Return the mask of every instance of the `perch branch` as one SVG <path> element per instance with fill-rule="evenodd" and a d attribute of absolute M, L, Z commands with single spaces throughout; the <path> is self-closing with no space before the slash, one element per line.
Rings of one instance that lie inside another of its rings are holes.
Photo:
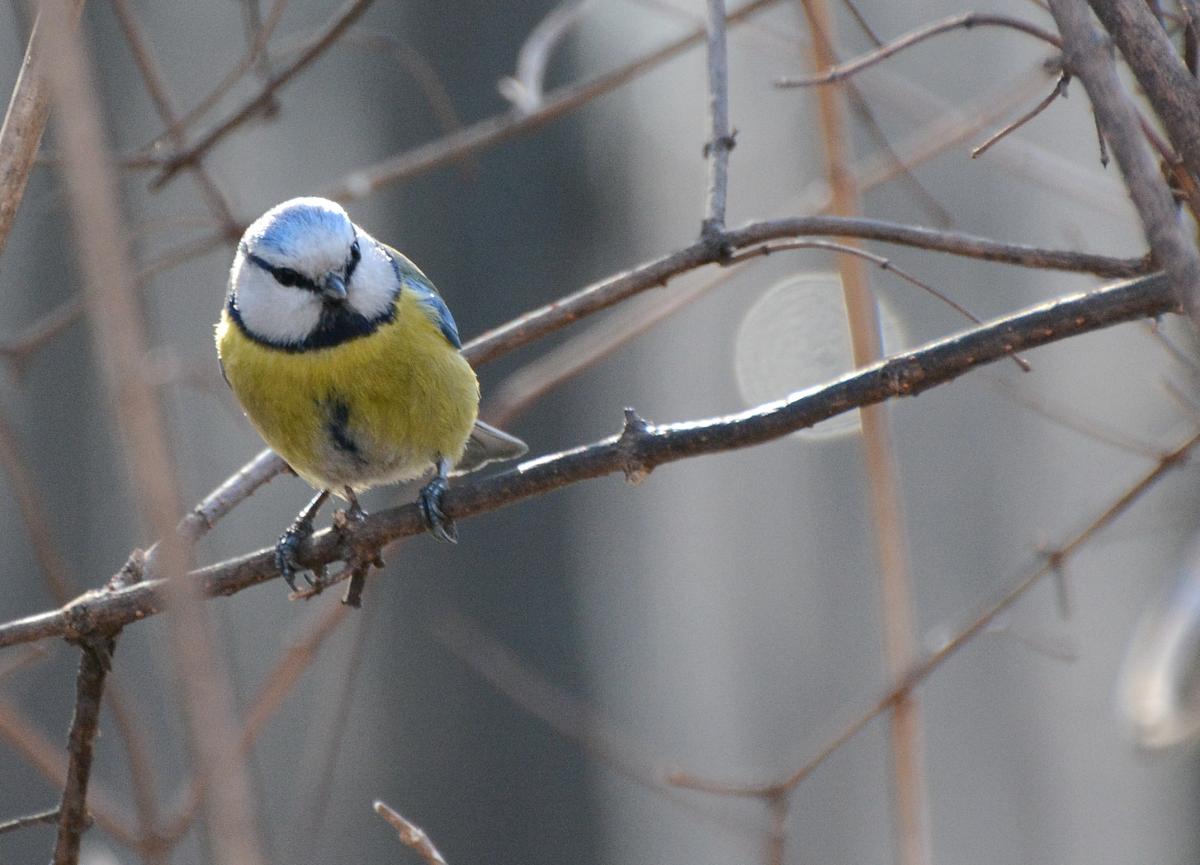
<path fill-rule="evenodd" d="M 1121 323 L 1179 311 L 1166 277 L 1156 274 L 1048 302 L 878 363 L 829 384 L 796 394 L 788 399 L 729 416 L 654 427 L 631 415 L 622 434 L 591 445 L 525 462 L 516 469 L 490 477 L 459 482 L 445 496 L 446 513 L 456 518 L 467 518 L 588 479 L 620 472 L 635 480 L 656 466 L 679 460 L 763 443 L 861 406 L 875 404 L 897 396 L 912 396 L 953 380 L 972 369 L 1025 350 Z M 164 603 L 163 580 L 149 580 L 120 590 L 88 592 L 63 608 L 0 624 L 0 648 L 52 637 L 108 632 L 161 611 Z M 191 575 L 208 595 L 230 595 L 278 577 L 271 548 L 196 570 Z M 355 542 L 375 546 L 425 530 L 415 504 L 371 514 L 356 534 Z M 300 550 L 300 561 L 308 568 L 339 561 L 346 552 L 343 539 L 331 529 L 316 534 Z"/>

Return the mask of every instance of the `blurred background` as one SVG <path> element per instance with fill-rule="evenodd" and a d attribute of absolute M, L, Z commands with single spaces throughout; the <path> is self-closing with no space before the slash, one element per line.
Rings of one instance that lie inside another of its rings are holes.
<path fill-rule="evenodd" d="M 370 808 L 380 798 L 424 828 L 450 862 L 590 863 L 768 861 L 772 817 L 763 802 L 665 788 L 668 769 L 740 782 L 774 782 L 803 764 L 887 689 L 881 602 L 860 436 L 853 422 L 733 453 L 670 464 L 634 487 L 615 477 L 581 484 L 463 523 L 457 548 L 420 536 L 392 551 L 357 612 L 339 614 L 337 591 L 300 604 L 275 582 L 211 603 L 241 714 L 248 713 L 289 648 L 312 649 L 307 669 L 260 732 L 248 760 L 269 862 L 417 861 Z M 1199 764 L 1189 748 L 1141 749 L 1119 700 L 1118 678 L 1139 618 L 1185 573 L 1198 513 L 1192 468 L 1159 483 L 1134 509 L 959 652 L 918 689 L 932 862 L 1196 862 Z M 933 651 L 1054 546 L 1085 526 L 1195 426 L 1192 340 L 1178 321 L 1162 322 L 1169 344 L 1146 324 L 1129 324 L 1031 352 L 1032 374 L 998 363 L 915 399 L 890 403 L 911 561 L 917 641 Z M 410 255 L 441 289 L 467 339 L 591 282 L 693 242 L 703 213 L 706 70 L 702 44 L 550 123 L 456 162 L 383 187 L 347 205 L 354 220 Z M 974 161 L 969 150 L 1053 88 L 1045 47 L 1016 33 L 977 30 L 934 39 L 854 79 L 875 123 L 847 110 L 849 161 L 864 185 L 863 214 L 1043 246 L 1134 257 L 1145 248 L 1115 167 L 1103 170 L 1082 88 Z M 618 432 L 624 406 L 657 423 L 721 415 L 834 378 L 850 369 L 834 256 L 814 249 L 770 256 L 728 272 L 706 269 L 481 369 L 485 408 L 543 455 Z M 204 162 L 242 224 L 284 198 L 326 190 L 360 168 L 511 108 L 496 88 L 552 2 L 377 2 L 324 57 L 278 93 L 274 110 L 224 140 Z M 152 537 L 136 518 L 86 320 L 74 321 L 0 375 L 0 412 L 6 445 L 0 506 L 3 621 L 57 606 L 43 573 L 51 546 L 74 592 L 99 586 Z M 151 192 L 152 171 L 127 169 L 122 189 L 172 444 L 186 501 L 197 501 L 262 448 L 220 378 L 211 339 L 235 242 L 224 237 L 185 261 L 175 252 L 222 231 L 189 174 Z M 738 142 L 732 155 L 728 222 L 819 212 L 828 196 L 816 91 L 774 89 L 774 77 L 812 71 L 812 41 L 799 3 L 783 0 L 729 28 L 730 111 Z M 886 719 L 877 719 L 795 790 L 784 821 L 786 862 L 894 862 Z M 0 265 L 0 345 L 9 344 L 82 291 L 52 125 Z M 61 754 L 71 711 L 76 650 L 50 642 L 0 679 L 0 819 L 54 806 L 60 791 L 28 755 Z M 158 617 L 125 630 L 111 680 L 133 710 L 139 751 L 163 821 L 179 812 L 191 773 L 166 624 Z M 266 2 L 131 2 L 180 113 L 204 98 L 242 57 Z M 547 90 L 613 70 L 704 24 L 700 0 L 600 0 L 588 4 L 547 65 Z M 867 244 L 986 319 L 1097 284 L 1097 280 Z M 111 3 L 92 2 L 81 24 L 103 89 L 106 129 L 119 155 L 139 153 L 163 131 Z M 301 480 L 279 477 L 222 523 L 197 552 L 203 564 L 269 546 L 310 495 Z M 958 313 L 886 272 L 873 271 L 890 352 L 965 328 Z M 289 0 L 263 59 L 188 135 L 194 139 L 250 95 L 338 10 L 325 0 Z M 520 372 L 549 353 L 552 372 L 598 326 L 628 338 L 517 414 L 504 402 Z M 132 815 L 129 743 L 105 714 L 92 797 Z M 862 15 L 884 40 L 962 8 L 954 2 L 857 0 Z M 11 91 L 29 32 L 30 8 L 0 4 L 0 90 Z M 0 864 L 46 861 L 52 828 L 0 835 Z M 84 862 L 135 863 L 144 858 L 99 825 L 85 836 Z M 843 58 L 873 47 L 846 7 L 830 3 Z M 210 862 L 200 822 L 156 862 Z M 32 494 L 47 516 L 48 537 L 33 541 L 21 502 Z M 365 499 L 368 511 L 407 501 L 411 491 L 380 489 Z M 1035 3 L 991 5 L 1053 28 Z M 890 180 L 882 136 L 911 168 Z"/>

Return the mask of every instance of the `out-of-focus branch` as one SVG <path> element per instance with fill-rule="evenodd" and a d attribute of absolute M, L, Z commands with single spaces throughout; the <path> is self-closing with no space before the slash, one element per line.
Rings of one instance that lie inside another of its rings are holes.
<path fill-rule="evenodd" d="M 14 704 L 0 696 L 0 737 L 52 786 L 59 788 L 65 787 L 68 771 L 68 758 L 64 748 L 50 741 L 42 730 Z M 88 807 L 97 825 L 124 845 L 136 847 L 140 840 L 138 831 L 133 821 L 127 817 L 129 807 L 119 802 L 112 791 L 95 780 L 89 785 Z"/>
<path fill-rule="evenodd" d="M 530 32 L 518 53 L 515 75 L 503 78 L 497 84 L 499 92 L 522 114 L 528 114 L 539 109 L 544 97 L 543 86 L 545 71 L 552 52 L 570 30 L 582 20 L 595 4 L 595 0 L 565 0 L 547 14 Z"/>
<path fill-rule="evenodd" d="M 181 170 L 195 162 L 232 132 L 271 103 L 275 93 L 326 52 L 349 27 L 366 11 L 373 0 L 350 0 L 333 17 L 325 29 L 314 37 L 309 44 L 293 62 L 275 75 L 251 98 L 186 151 L 177 154 L 168 161 L 161 172 L 150 184 L 152 189 L 160 188 Z"/>
<path fill-rule="evenodd" d="M 53 865 L 78 865 L 81 836 L 89 823 L 86 800 L 96 737 L 99 731 L 99 718 L 106 675 L 110 666 L 113 640 L 82 644 L 80 663 L 77 676 L 75 709 L 68 738 L 69 759 L 67 777 L 59 807 L 58 833 L 53 858 Z"/>
<path fill-rule="evenodd" d="M 1144 0 L 1089 0 L 1089 4 L 1117 45 L 1163 125 L 1170 140 L 1195 182 L 1200 180 L 1200 80 L 1188 71 L 1165 30 Z"/>
<path fill-rule="evenodd" d="M 265 52 L 270 38 L 282 17 L 287 5 L 288 0 L 274 0 L 267 15 L 256 32 L 254 41 L 245 54 L 215 87 L 191 109 L 172 127 L 145 149 L 153 150 L 155 145 L 168 140 L 185 130 L 210 111 L 241 78 L 250 69 L 258 62 Z"/>
<path fill-rule="evenodd" d="M 1061 569 L 1067 560 L 1092 538 L 1124 513 L 1171 470 L 1186 465 L 1188 456 L 1200 445 L 1200 434 L 1195 434 L 1177 447 L 1162 455 L 1152 469 L 1124 491 L 1080 531 L 1059 547 L 1042 553 L 1042 563 L 1019 579 L 997 600 L 985 606 L 969 624 L 906 673 L 902 680 L 827 743 L 812 759 L 782 780 L 763 784 L 744 784 L 716 781 L 678 772 L 667 780 L 685 788 L 726 796 L 744 796 L 771 800 L 791 792 L 831 756 L 872 722 L 923 682 L 964 646 L 989 628 L 996 619 L 1043 579 Z"/>
<path fill-rule="evenodd" d="M 64 170 L 80 259 L 84 262 L 85 299 L 103 378 L 121 435 L 125 468 L 144 524 L 161 540 L 158 551 L 164 594 L 174 609 L 169 621 L 179 680 L 183 690 L 193 759 L 218 774 L 222 782 L 209 790 L 209 833 L 216 859 L 223 865 L 257 865 L 263 861 L 255 821 L 255 805 L 244 768 L 231 750 L 232 702 L 207 625 L 208 610 L 194 581 L 186 579 L 189 557 L 185 544 L 173 531 L 181 504 L 156 387 L 145 375 L 143 313 L 136 291 L 106 134 L 99 113 L 100 100 L 83 40 L 66 26 L 47 27 L 48 43 L 56 60 L 48 72 L 56 106 L 57 130 L 63 143 Z M 51 25 L 62 18 L 50 18 L 66 0 L 43 0 Z M 102 635 L 83 635 L 81 642 L 95 647 L 101 638 L 116 636 L 115 629 Z"/>
<path fill-rule="evenodd" d="M 1050 7 L 1065 43 L 1065 67 L 1082 80 L 1092 103 L 1097 121 L 1120 166 L 1129 194 L 1137 209 L 1154 259 L 1167 273 L 1180 300 L 1195 323 L 1200 324 L 1200 255 L 1180 223 L 1172 196 L 1144 139 L 1139 115 L 1120 82 L 1104 36 L 1092 22 L 1088 6 L 1083 0 L 1050 0 Z"/>
<path fill-rule="evenodd" d="M 1121 323 L 1178 311 L 1179 306 L 1165 277 L 1157 274 L 1046 303 L 891 358 L 826 385 L 793 395 L 788 399 L 732 415 L 654 427 L 631 414 L 624 433 L 591 445 L 525 462 L 516 469 L 490 477 L 459 482 L 445 495 L 445 511 L 454 518 L 466 518 L 586 480 L 619 472 L 636 481 L 657 466 L 678 460 L 760 444 L 857 408 L 900 396 L 913 396 L 957 378 L 972 369 L 1022 351 Z M 116 591 L 86 593 L 67 607 L 0 624 L 0 647 L 60 636 L 104 633 L 162 611 L 164 580 L 151 580 Z M 207 595 L 229 595 L 278 577 L 272 548 L 197 570 L 191 576 Z M 355 544 L 378 546 L 426 530 L 418 508 L 413 505 L 372 513 L 355 533 Z M 300 562 L 307 567 L 327 565 L 347 554 L 343 536 L 325 529 L 300 548 Z"/>
<path fill-rule="evenodd" d="M 0 255 L 3 252 L 32 168 L 49 115 L 50 107 L 50 92 L 45 79 L 47 56 L 45 29 L 39 9 L 0 133 Z M 83 6 L 83 0 L 73 0 L 62 12 L 72 26 L 77 22 Z"/>
<path fill-rule="evenodd" d="M 134 10 L 128 0 L 111 0 L 117 18 L 159 118 L 169 127 L 168 136 L 173 146 L 179 149 L 184 144 L 182 132 L 177 131 L 178 118 L 165 78 Z M 238 222 L 233 215 L 229 201 L 200 160 L 196 159 L 190 166 L 193 175 L 213 214 L 222 225 L 228 237 L 235 241 L 239 235 Z"/>
<path fill-rule="evenodd" d="M 416 147 L 374 164 L 352 171 L 341 180 L 328 186 L 318 194 L 346 203 L 363 198 L 381 187 L 439 167 L 460 161 L 486 148 L 536 129 L 633 80 L 703 41 L 707 30 L 701 26 L 669 43 L 610 72 L 602 74 L 584 82 L 558 88 L 545 95 L 540 108 L 532 113 L 509 111 L 479 121 L 456 133 Z M 727 25 L 736 24 L 781 0 L 752 0 L 727 15 Z"/>
<path fill-rule="evenodd" d="M 912 591 L 904 504 L 887 405 L 879 404 L 860 409 L 861 439 L 875 554 L 880 576 L 881 614 L 884 624 L 883 656 L 891 675 L 897 679 L 912 662 L 915 651 Z M 895 845 L 902 865 L 923 865 L 929 861 L 926 794 L 922 754 L 919 706 L 910 694 L 894 704 L 890 720 L 889 750 Z M 883 353 L 877 306 L 863 261 L 855 255 L 839 254 L 838 259 L 854 364 L 859 369 L 877 361 Z M 826 169 L 833 213 L 848 218 L 860 212 L 859 192 L 847 167 L 853 147 L 847 136 L 836 88 L 822 88 L 817 95 Z M 837 64 L 833 21 L 824 0 L 800 0 L 811 34 L 813 65 L 819 73 Z"/>
<path fill-rule="evenodd" d="M 776 86 L 784 88 L 803 87 L 832 83 L 846 79 L 904 50 L 935 36 L 958 29 L 971 29 L 984 26 L 995 26 L 1014 29 L 1035 37 L 1056 47 L 1061 47 L 1061 40 L 1054 34 L 1029 22 L 1010 16 L 969 12 L 953 16 L 930 24 L 897 38 L 854 60 L 834 66 L 819 74 L 800 77 L 784 77 L 776 80 Z"/>
<path fill-rule="evenodd" d="M 65 330 L 82 317 L 84 310 L 83 298 L 77 297 L 63 303 L 44 315 L 16 336 L 0 344 L 0 357 L 7 361 L 18 376 L 24 372 L 30 359 L 40 348 Z"/>

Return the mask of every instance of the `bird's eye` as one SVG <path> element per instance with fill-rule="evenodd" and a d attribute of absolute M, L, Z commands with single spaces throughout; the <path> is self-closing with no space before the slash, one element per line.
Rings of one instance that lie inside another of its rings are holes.
<path fill-rule="evenodd" d="M 286 287 L 292 287 L 298 285 L 301 280 L 300 275 L 295 271 L 289 268 L 278 267 L 273 269 L 273 274 L 278 283 Z"/>
<path fill-rule="evenodd" d="M 355 240 L 352 244 L 350 251 L 351 261 L 356 264 L 361 259 L 361 253 L 358 240 Z"/>

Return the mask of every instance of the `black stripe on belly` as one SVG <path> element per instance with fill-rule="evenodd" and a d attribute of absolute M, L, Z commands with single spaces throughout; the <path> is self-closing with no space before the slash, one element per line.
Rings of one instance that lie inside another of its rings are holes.
<path fill-rule="evenodd" d="M 358 445 L 349 431 L 350 415 L 350 407 L 345 401 L 336 395 L 324 402 L 318 404 L 327 417 L 326 426 L 327 434 L 337 450 L 358 462 L 365 462 Z"/>

